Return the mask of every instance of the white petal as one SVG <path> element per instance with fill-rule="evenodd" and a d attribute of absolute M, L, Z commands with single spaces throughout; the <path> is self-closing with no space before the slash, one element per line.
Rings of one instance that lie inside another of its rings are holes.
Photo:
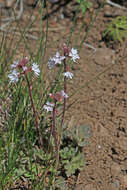
<path fill-rule="evenodd" d="M 54 67 L 55 63 L 55 61 L 53 57 L 51 57 L 48 61 L 48 65 L 49 69 L 52 69 Z"/>
<path fill-rule="evenodd" d="M 60 57 L 59 51 L 58 53 L 57 51 L 55 57 L 58 58 Z"/>
<path fill-rule="evenodd" d="M 66 98 L 70 97 L 62 90 L 61 92 L 63 97 Z"/>
<path fill-rule="evenodd" d="M 11 66 L 12 70 L 14 68 L 16 68 L 16 66 L 20 63 L 18 61 L 14 61 L 12 65 Z"/>
<path fill-rule="evenodd" d="M 10 80 L 11 83 L 18 82 L 19 78 L 18 77 L 19 73 L 15 70 L 13 70 L 8 76 Z"/>
<path fill-rule="evenodd" d="M 53 107 L 45 105 L 44 106 L 43 108 L 48 112 L 51 111 L 52 112 L 53 111 Z"/>
<path fill-rule="evenodd" d="M 69 55 L 74 62 L 75 62 L 77 61 L 75 60 L 80 58 L 76 49 L 72 48 L 70 53 L 69 54 Z"/>
<path fill-rule="evenodd" d="M 26 71 L 28 68 L 25 66 L 23 66 L 23 71 Z"/>
<path fill-rule="evenodd" d="M 46 105 L 49 106 L 54 107 L 54 103 L 46 102 Z"/>
<path fill-rule="evenodd" d="M 32 70 L 33 70 L 35 75 L 38 76 L 40 72 L 40 70 L 37 64 L 38 63 L 33 63 L 32 66 Z"/>
<path fill-rule="evenodd" d="M 72 79 L 73 75 L 73 73 L 72 73 L 68 71 L 62 74 L 68 78 Z"/>

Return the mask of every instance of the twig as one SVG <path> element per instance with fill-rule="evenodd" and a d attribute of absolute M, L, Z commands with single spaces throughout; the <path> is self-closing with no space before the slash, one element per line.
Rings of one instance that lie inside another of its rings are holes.
<path fill-rule="evenodd" d="M 7 33 L 14 33 L 16 35 L 21 35 L 21 33 L 20 32 L 16 32 L 11 30 L 12 31 L 7 31 L 7 30 L 3 28 L 3 25 L 1 28 L 0 26 L 0 30 Z M 34 40 L 38 40 L 38 37 L 35 36 L 30 34 L 25 34 L 26 37 Z M 6 24 L 8 24 L 7 22 Z M 4 27 L 5 27 L 6 26 L 4 26 Z"/>
<path fill-rule="evenodd" d="M 61 27 L 61 26 L 57 28 L 56 27 L 52 28 L 53 27 L 50 28 L 49 26 L 48 31 L 55 31 L 64 30 L 65 28 L 66 27 Z M 40 32 L 42 30 L 39 28 L 33 27 L 35 28 L 31 28 L 25 30 L 28 32 Z M 12 27 L 11 29 L 15 31 L 18 29 L 14 27 L 15 28 Z M 44 28 L 43 31 L 46 31 L 48 29 Z"/>
<path fill-rule="evenodd" d="M 1 21 L 8 22 L 10 22 L 8 23 L 12 22 L 16 20 L 19 20 L 21 17 L 24 9 L 23 6 L 23 0 L 20 0 L 20 9 L 18 13 L 18 16 L 17 17 L 13 17 L 9 18 L 1 19 Z"/>
<path fill-rule="evenodd" d="M 112 6 L 114 6 L 121 9 L 127 10 L 127 8 L 123 6 L 121 6 L 118 4 L 114 3 L 109 0 L 106 0 L 106 3 Z"/>
<path fill-rule="evenodd" d="M 4 32 L 4 28 L 11 23 L 9 22 L 8 22 L 4 24 L 0 27 L 0 30 L 3 30 Z"/>
<path fill-rule="evenodd" d="M 94 50 L 95 53 L 97 50 L 98 49 L 89 44 L 84 42 L 83 44 L 87 47 Z"/>
<path fill-rule="evenodd" d="M 21 35 L 19 34 L 21 33 L 16 31 L 19 29 L 13 28 L 12 27 L 10 31 L 8 31 L 5 29 L 4 29 L 8 24 L 9 26 L 10 22 L 8 22 L 4 24 L 0 27 L 0 30 L 8 33 L 15 33 L 15 35 Z M 34 40 L 38 40 L 38 37 L 35 36 L 31 34 L 25 34 L 26 37 Z M 36 28 L 32 28 L 30 29 L 26 29 L 26 32 L 38 32 L 41 30 Z M 65 27 L 61 27 L 59 28 L 48 28 L 48 31 L 57 31 L 65 29 L 63 28 Z M 22 29 L 21 32 L 23 32 Z M 45 28 L 44 31 L 46 30 Z"/>

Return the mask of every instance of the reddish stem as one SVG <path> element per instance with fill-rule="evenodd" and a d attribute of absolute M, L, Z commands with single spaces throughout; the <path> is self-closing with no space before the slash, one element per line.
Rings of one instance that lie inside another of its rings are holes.
<path fill-rule="evenodd" d="M 54 100 L 53 114 L 53 121 L 52 125 L 51 134 L 53 135 L 55 143 L 56 152 L 58 152 L 58 141 L 56 129 L 56 104 L 57 100 L 55 99 Z"/>
<path fill-rule="evenodd" d="M 65 115 L 66 103 L 66 98 L 64 98 L 63 109 L 62 117 L 60 127 L 62 131 L 62 128 L 64 120 Z M 67 79 L 65 75 L 64 78 L 64 92 L 67 93 Z M 67 72 L 66 57 L 64 60 L 64 72 Z M 65 55 L 66 55 L 66 54 L 65 53 Z"/>
<path fill-rule="evenodd" d="M 60 133 L 57 139 L 56 138 L 57 142 L 57 146 L 56 150 L 57 148 L 56 153 L 57 151 L 56 158 L 56 169 L 58 167 L 59 159 L 59 154 L 60 142 L 62 133 L 62 129 L 65 115 L 66 102 L 66 98 L 64 98 L 63 109 L 61 121 L 60 126 Z M 64 92 L 67 93 L 67 79 L 65 75 L 64 78 Z M 64 60 L 64 72 L 66 72 L 67 71 L 66 58 Z M 66 53 L 63 54 L 66 55 Z"/>
<path fill-rule="evenodd" d="M 43 146 L 42 138 L 41 137 L 39 127 L 39 121 L 37 113 L 35 109 L 35 108 L 32 96 L 32 86 L 31 86 L 27 76 L 25 72 L 24 73 L 28 86 L 29 94 L 30 99 L 33 112 L 34 118 L 35 116 L 36 129 L 39 141 L 39 147 L 42 148 Z"/>

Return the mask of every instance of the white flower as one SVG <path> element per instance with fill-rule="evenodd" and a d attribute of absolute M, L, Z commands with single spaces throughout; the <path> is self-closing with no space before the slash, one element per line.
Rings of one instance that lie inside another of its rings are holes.
<path fill-rule="evenodd" d="M 54 67 L 55 63 L 54 57 L 51 57 L 48 61 L 48 65 L 49 69 L 52 69 Z"/>
<path fill-rule="evenodd" d="M 49 106 L 54 107 L 54 103 L 47 102 L 46 105 Z"/>
<path fill-rule="evenodd" d="M 48 66 L 50 70 L 51 69 L 55 66 L 53 65 L 59 64 L 63 63 L 62 62 L 65 58 L 65 56 L 60 56 L 59 51 L 58 53 L 57 51 L 55 56 L 50 58 L 48 62 Z"/>
<path fill-rule="evenodd" d="M 43 108 L 48 112 L 51 111 L 52 112 L 53 111 L 54 103 L 47 102 L 46 105 L 45 104 Z"/>
<path fill-rule="evenodd" d="M 68 71 L 66 72 L 64 72 L 63 75 L 68 78 L 72 79 L 73 75 L 74 74 Z"/>
<path fill-rule="evenodd" d="M 48 112 L 52 111 L 51 112 L 54 110 L 53 109 L 53 108 L 49 106 L 45 105 L 44 106 L 43 108 Z"/>
<path fill-rule="evenodd" d="M 18 79 L 19 74 L 15 69 L 13 70 L 12 71 L 8 76 L 10 80 L 11 83 L 18 82 L 19 78 Z"/>
<path fill-rule="evenodd" d="M 20 63 L 18 61 L 14 61 L 12 65 L 11 64 L 11 68 L 16 68 L 16 66 Z"/>
<path fill-rule="evenodd" d="M 18 61 L 14 61 L 12 65 L 11 66 L 12 69 L 16 68 L 16 66 L 20 63 Z"/>
<path fill-rule="evenodd" d="M 69 97 L 62 89 L 61 93 L 64 98 L 68 98 Z"/>
<path fill-rule="evenodd" d="M 56 52 L 56 54 L 54 58 L 55 64 L 61 64 L 64 59 L 65 59 L 65 56 L 60 56 L 59 52 Z"/>
<path fill-rule="evenodd" d="M 35 76 L 38 76 L 40 72 L 40 70 L 37 64 L 38 63 L 33 63 L 32 66 L 32 71 L 34 71 Z"/>
<path fill-rule="evenodd" d="M 72 48 L 70 53 L 69 54 L 69 55 L 74 62 L 75 62 L 77 61 L 75 60 L 80 58 L 76 49 Z"/>

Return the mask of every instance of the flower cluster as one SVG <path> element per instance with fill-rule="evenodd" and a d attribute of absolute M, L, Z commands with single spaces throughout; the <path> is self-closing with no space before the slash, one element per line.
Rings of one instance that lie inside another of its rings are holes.
<path fill-rule="evenodd" d="M 63 91 L 57 92 L 54 94 L 53 93 L 49 94 L 50 98 L 51 98 L 56 101 L 61 102 L 65 97 L 65 99 L 70 97 L 62 90 Z M 48 112 L 52 112 L 53 110 L 54 105 L 56 104 L 48 102 L 44 105 L 43 109 L 44 107 L 44 111 L 45 110 Z"/>
<path fill-rule="evenodd" d="M 32 68 L 29 64 L 28 66 L 29 61 L 28 58 L 24 58 L 22 61 L 18 62 L 19 61 L 14 61 L 12 65 L 9 67 L 11 67 L 11 71 L 9 75 L 8 73 L 8 78 L 9 78 L 11 83 L 13 83 L 18 82 L 19 78 L 21 75 L 22 74 L 26 75 L 27 73 L 33 71 L 35 76 L 37 76 L 35 77 L 39 76 L 40 72 L 40 70 L 37 64 L 38 63 L 32 63 Z"/>
<path fill-rule="evenodd" d="M 65 56 L 60 56 L 59 52 L 56 52 L 56 55 L 50 58 L 48 62 L 49 69 L 51 69 L 57 64 L 61 64 L 62 62 L 65 58 Z"/>
<path fill-rule="evenodd" d="M 32 71 L 33 71 L 35 76 L 38 77 L 40 73 L 40 70 L 37 64 L 38 63 L 33 63 L 32 66 Z"/>
<path fill-rule="evenodd" d="M 69 54 L 69 55 L 73 61 L 74 62 L 75 62 L 77 61 L 75 60 L 80 58 L 76 49 L 72 48 Z"/>
<path fill-rule="evenodd" d="M 55 100 L 60 102 L 60 100 L 61 102 L 63 98 L 68 98 L 69 97 L 63 90 L 60 92 L 56 92 L 56 94 L 49 94 L 52 99 L 56 99 Z"/>
<path fill-rule="evenodd" d="M 66 57 L 65 56 L 61 56 L 58 51 L 57 53 L 56 51 L 56 55 L 52 57 L 51 56 L 48 62 L 48 65 L 49 69 L 52 69 L 55 65 L 59 64 L 63 63 L 62 62 Z M 76 62 L 76 60 L 80 58 L 76 49 L 72 48 L 70 52 L 69 49 L 66 48 L 66 50 L 64 46 L 64 49 L 66 51 L 65 54 L 70 57 L 72 58 L 70 59 L 74 61 L 72 62 Z"/>
<path fill-rule="evenodd" d="M 61 56 L 59 52 L 57 52 L 55 56 L 51 57 L 50 58 L 48 62 L 48 65 L 49 69 L 52 69 L 55 65 L 62 64 L 62 60 L 63 61 L 64 71 L 63 73 L 64 79 L 68 78 L 71 79 L 73 78 L 73 72 L 72 74 L 69 70 L 69 67 L 67 66 L 66 59 L 68 57 L 70 57 L 73 62 L 77 62 L 75 61 L 80 58 L 78 54 L 78 51 L 77 50 L 73 48 L 70 51 L 66 44 L 64 44 L 63 47 L 64 52 L 64 56 Z M 54 99 L 54 104 L 49 102 L 46 103 L 43 108 L 48 112 L 52 112 L 56 102 L 60 102 L 64 99 L 65 102 L 65 99 L 69 97 L 66 93 L 66 89 L 67 83 L 66 85 L 66 81 L 65 79 L 64 81 L 64 90 L 60 91 L 62 92 L 57 92 L 54 94 L 50 94 L 50 98 Z"/>
<path fill-rule="evenodd" d="M 53 110 L 53 108 L 55 104 L 53 103 L 47 102 L 46 105 L 45 104 L 43 108 L 48 112 L 52 112 Z"/>
<path fill-rule="evenodd" d="M 58 51 L 57 53 L 56 51 L 56 55 L 52 57 L 50 57 L 50 59 L 48 61 L 48 65 L 49 69 L 52 69 L 55 65 L 63 63 L 61 62 L 67 58 L 65 57 L 67 56 L 70 57 L 72 58 L 70 59 L 74 61 L 72 62 L 76 62 L 76 60 L 80 58 L 78 54 L 78 51 L 76 49 L 72 48 L 70 52 L 68 48 L 65 44 L 64 46 L 64 54 L 67 55 L 65 56 L 61 56 Z M 67 71 L 63 73 L 63 75 L 64 77 L 72 79 L 73 75 L 74 74 L 68 71 L 70 70 L 67 70 Z"/>
<path fill-rule="evenodd" d="M 16 71 L 18 70 L 15 69 L 13 70 L 12 70 L 10 74 L 8 76 L 10 80 L 11 84 L 12 83 L 18 82 L 20 73 Z"/>

